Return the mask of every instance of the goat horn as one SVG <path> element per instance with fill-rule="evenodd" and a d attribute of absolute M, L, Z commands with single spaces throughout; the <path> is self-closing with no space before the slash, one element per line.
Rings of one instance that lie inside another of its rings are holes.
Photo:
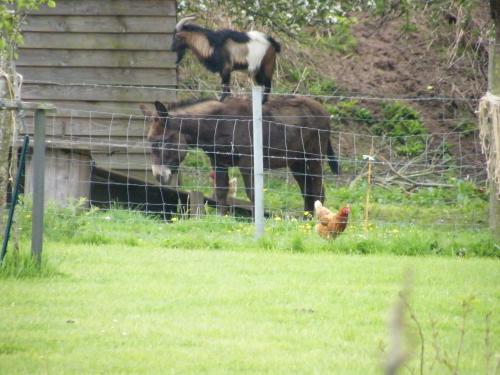
<path fill-rule="evenodd" d="M 185 23 L 191 20 L 197 19 L 196 18 L 196 16 L 191 16 L 184 18 L 179 21 L 176 26 L 176 31 L 181 31 L 182 28 Z"/>

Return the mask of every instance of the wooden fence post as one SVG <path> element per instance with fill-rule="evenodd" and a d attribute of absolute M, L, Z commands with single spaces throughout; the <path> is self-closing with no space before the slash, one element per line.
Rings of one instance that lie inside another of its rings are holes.
<path fill-rule="evenodd" d="M 483 150 L 487 152 L 486 156 L 487 160 L 490 194 L 489 224 L 495 239 L 500 243 L 500 187 L 499 183 L 500 157 L 500 61 L 500 46 L 495 40 L 491 40 L 489 51 L 488 84 L 488 94 L 482 98 L 480 105 L 479 118 L 479 122 L 481 134 L 481 138 L 483 142 Z"/>
<path fill-rule="evenodd" d="M 189 194 L 189 217 L 194 218 L 198 218 L 202 216 L 204 212 L 204 196 L 202 192 L 195 191 L 191 191 Z"/>
<path fill-rule="evenodd" d="M 12 125 L 10 121 L 11 111 L 6 109 L 0 111 L 0 226 L 3 226 L 5 217 L 6 207 L 7 192 L 9 180 L 9 170 L 10 162 L 9 157 L 12 138 Z M 0 71 L 1 75 L 0 80 L 0 99 L 11 99 L 9 93 L 10 78 L 7 74 L 7 65 L 3 59 L 0 59 Z"/>

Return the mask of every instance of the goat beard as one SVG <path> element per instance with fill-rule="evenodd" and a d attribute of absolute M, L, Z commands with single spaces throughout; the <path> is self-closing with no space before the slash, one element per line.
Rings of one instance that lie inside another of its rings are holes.
<path fill-rule="evenodd" d="M 180 63 L 184 56 L 186 52 L 186 48 L 179 48 L 177 51 L 177 56 L 176 65 Z"/>

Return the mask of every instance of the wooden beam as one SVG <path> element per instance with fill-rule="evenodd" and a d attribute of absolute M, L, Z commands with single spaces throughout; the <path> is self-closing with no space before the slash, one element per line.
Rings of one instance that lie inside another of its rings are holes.
<path fill-rule="evenodd" d="M 176 54 L 165 50 L 157 51 L 105 50 L 92 50 L 52 49 L 22 48 L 19 51 L 19 58 L 16 62 L 16 67 L 24 67 L 31 66 L 43 67 L 43 66 L 56 68 L 61 67 L 99 67 L 104 68 L 108 67 L 119 68 L 165 68 L 176 69 Z"/>
<path fill-rule="evenodd" d="M 174 101 L 176 97 L 175 89 L 169 90 L 165 86 L 165 90 L 142 87 L 102 87 L 75 85 L 65 85 L 24 83 L 22 95 L 23 100 L 45 100 L 49 101 L 60 100 L 88 101 L 129 102 L 137 102 L 152 103 L 157 100 L 164 102 Z"/>
<path fill-rule="evenodd" d="M 47 103 L 25 102 L 25 101 L 20 102 L 11 100 L 0 99 L 0 109 L 6 109 L 15 110 L 19 109 L 30 110 L 36 110 L 55 111 L 55 107 L 51 104 Z"/>
<path fill-rule="evenodd" d="M 50 138 L 64 135 L 68 138 L 78 137 L 87 138 L 91 135 L 95 139 L 106 137 L 138 138 L 145 139 L 148 133 L 149 125 L 144 118 L 125 118 L 113 119 L 112 123 L 110 119 L 97 118 L 93 116 L 79 117 L 61 117 L 49 116 L 47 123 L 47 138 Z M 33 134 L 33 117 L 25 116 L 25 123 L 28 134 Z"/>
<path fill-rule="evenodd" d="M 138 33 L 134 34 L 130 33 L 125 34 L 109 33 L 93 34 L 90 38 L 88 33 L 59 33 L 49 32 L 45 33 L 31 32 L 23 32 L 24 42 L 23 48 L 42 49 L 66 49 L 89 50 L 157 50 L 162 51 L 169 50 L 172 44 L 172 33 L 166 33 L 162 34 L 154 33 Z"/>
<path fill-rule="evenodd" d="M 176 22 L 175 16 L 118 16 L 108 16 L 98 15 L 91 17 L 83 15 L 70 16 L 34 15 L 27 16 L 26 22 L 22 27 L 22 32 L 62 32 L 67 33 L 71 32 L 92 33 L 165 33 L 174 29 Z"/>
<path fill-rule="evenodd" d="M 96 68 L 62 67 L 58 68 L 44 67 L 18 67 L 18 72 L 24 76 L 24 83 L 45 83 L 49 82 L 62 83 L 75 83 L 129 85 L 136 85 L 145 86 L 149 85 L 160 86 L 172 86 L 177 84 L 176 73 L 175 69 L 111 68 Z"/>
<path fill-rule="evenodd" d="M 119 119 L 132 118 L 136 120 L 144 120 L 144 116 L 139 108 L 140 102 L 122 102 L 88 101 L 75 101 L 69 100 L 67 101 L 55 100 L 50 101 L 57 109 L 57 116 L 66 117 L 83 117 L 88 119 L 101 118 L 107 118 L 110 122 L 110 127 L 114 125 L 114 121 Z"/>
<path fill-rule="evenodd" d="M 58 1 L 56 8 L 49 8 L 44 6 L 38 11 L 31 12 L 31 14 L 48 15 L 72 15 L 101 16 L 115 15 L 122 16 L 156 16 L 160 15 L 171 16 L 176 16 L 176 5 L 174 0 L 105 0 L 87 0 L 83 1 L 78 0 L 74 1 Z"/>

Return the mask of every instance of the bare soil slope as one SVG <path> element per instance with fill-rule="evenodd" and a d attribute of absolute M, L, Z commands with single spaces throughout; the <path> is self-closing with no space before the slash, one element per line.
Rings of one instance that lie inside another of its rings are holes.
<path fill-rule="evenodd" d="M 442 20 L 436 20 L 431 24 L 428 13 L 416 14 L 412 20 L 415 29 L 409 32 L 404 30 L 405 22 L 401 16 L 395 16 L 376 19 L 372 16 L 358 15 L 358 21 L 351 29 L 358 43 L 354 51 L 346 55 L 321 53 L 324 63 L 317 64 L 320 70 L 348 92 L 384 98 L 422 98 L 437 97 L 455 98 L 448 100 L 417 100 L 409 103 L 423 114 L 430 132 L 450 131 L 456 128 L 456 121 L 439 121 L 445 119 L 453 118 L 472 117 L 477 107 L 477 101 L 487 90 L 487 48 L 486 33 L 489 16 L 487 2 L 482 6 L 478 6 L 472 19 L 466 22 L 461 20 L 462 14 L 450 14 L 443 11 Z M 456 21 L 448 20 L 452 16 Z"/>

